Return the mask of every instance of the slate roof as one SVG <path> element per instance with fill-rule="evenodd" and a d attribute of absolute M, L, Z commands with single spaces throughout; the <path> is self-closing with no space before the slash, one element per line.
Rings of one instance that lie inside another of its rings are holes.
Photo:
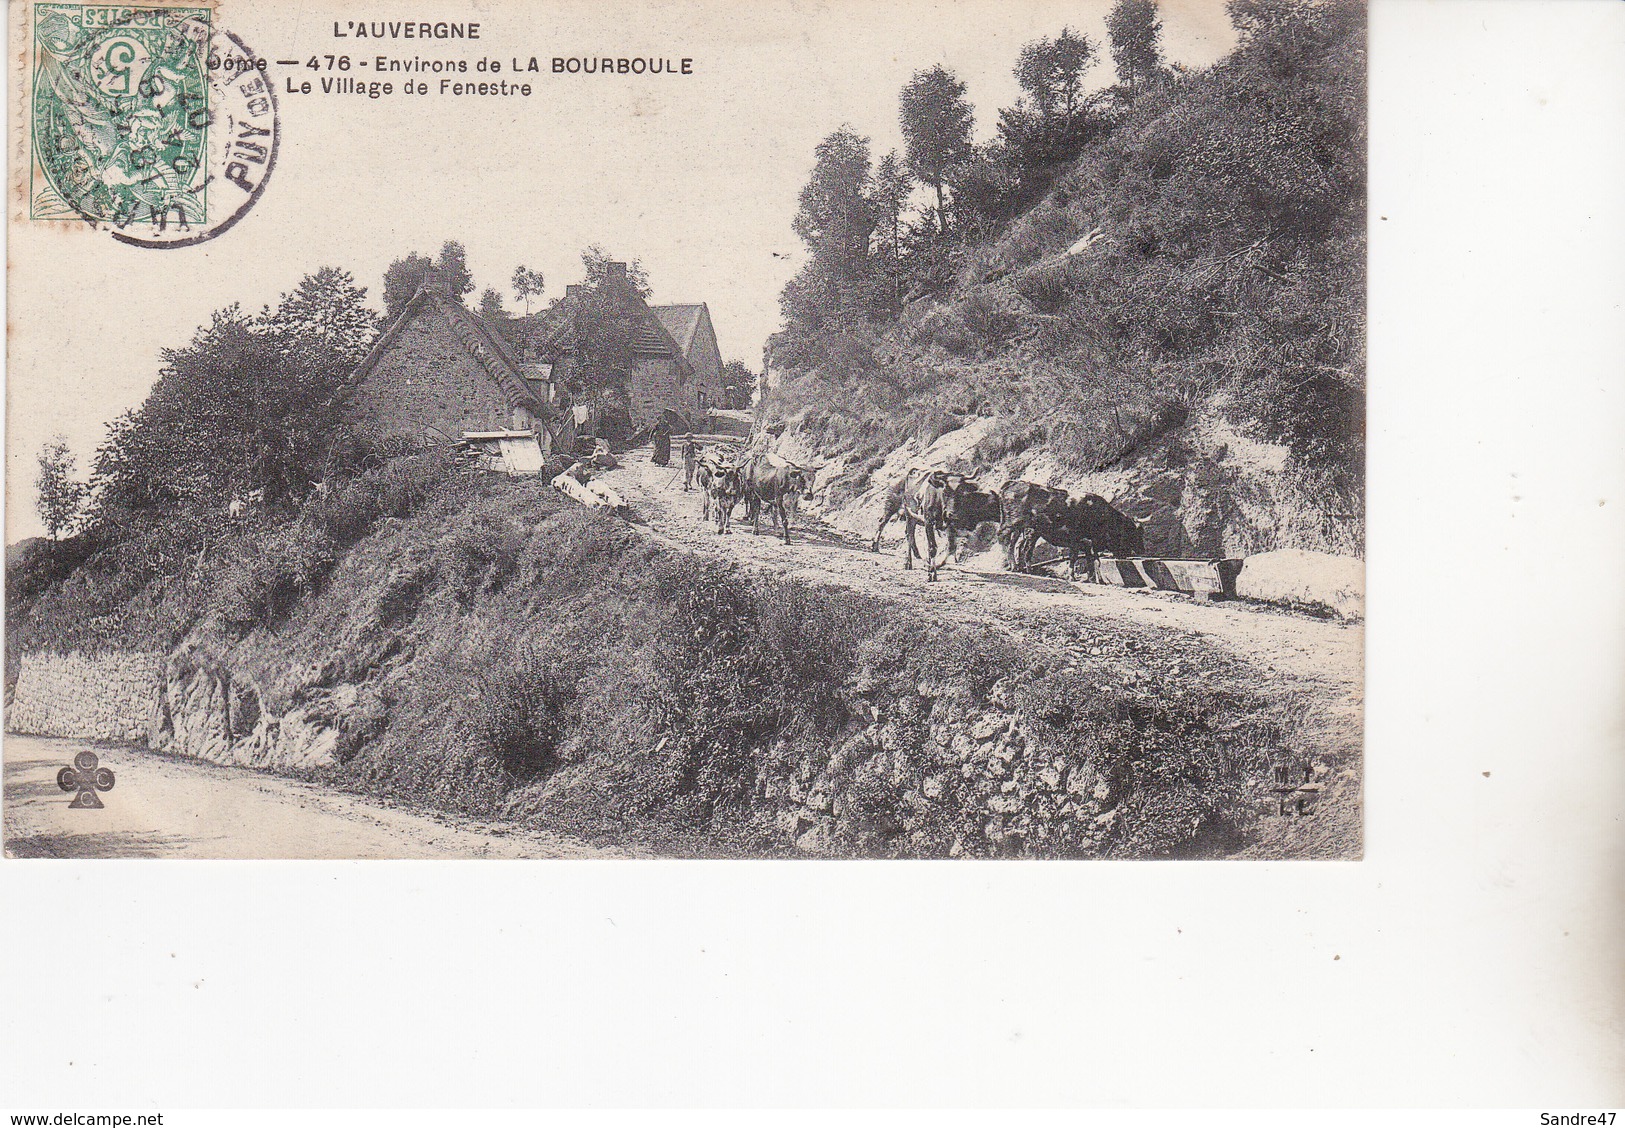
<path fill-rule="evenodd" d="M 673 358 L 688 366 L 688 346 L 668 325 L 663 310 L 674 309 L 693 309 L 697 311 L 703 307 L 650 307 L 628 286 L 623 295 L 633 321 L 630 346 L 636 355 Z M 576 348 L 577 319 L 582 309 L 581 299 L 565 296 L 545 315 L 551 324 L 538 336 L 536 355 L 546 360 Z M 689 342 L 699 321 L 695 315 L 693 325 L 687 328 Z"/>
<path fill-rule="evenodd" d="M 653 312 L 687 357 L 691 352 L 695 337 L 707 307 L 702 304 L 676 304 L 651 307 Z"/>

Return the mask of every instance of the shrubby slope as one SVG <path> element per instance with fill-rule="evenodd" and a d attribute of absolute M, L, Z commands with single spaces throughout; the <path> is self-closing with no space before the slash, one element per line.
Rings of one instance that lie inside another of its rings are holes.
<path fill-rule="evenodd" d="M 419 457 L 361 476 L 295 521 L 261 529 L 211 556 L 194 585 L 191 618 L 173 651 L 154 746 L 224 762 L 249 764 L 444 809 L 521 819 L 595 839 L 639 843 L 683 854 L 798 851 L 846 855 L 1157 856 L 1259 849 L 1259 781 L 1298 720 L 1289 701 L 1242 688 L 1261 680 L 1214 650 L 1207 681 L 1170 676 L 1154 663 L 1132 672 L 1020 632 L 967 630 L 859 593 L 757 573 L 666 546 L 626 523 L 581 509 L 535 481 L 471 480 Z M 78 628 L 63 604 L 44 603 L 31 612 L 33 639 Z"/>
<path fill-rule="evenodd" d="M 1361 5 L 1270 4 L 1233 54 L 1205 71 L 1177 76 L 1102 110 L 1102 129 L 1036 204 L 981 239 L 968 233 L 937 252 L 953 264 L 952 276 L 894 314 L 881 307 L 867 316 L 797 317 L 804 278 L 786 291 L 787 327 L 774 341 L 764 412 L 821 459 L 845 457 L 849 470 L 836 489 L 857 495 L 886 454 L 911 441 L 918 446 L 981 418 L 995 422 L 970 459 L 1074 486 L 1102 489 L 1139 517 L 1182 528 L 1160 551 L 1233 554 L 1291 547 L 1362 554 L 1365 313 L 1365 28 Z M 1190 504 L 1192 491 L 1216 497 L 1211 505 Z"/>

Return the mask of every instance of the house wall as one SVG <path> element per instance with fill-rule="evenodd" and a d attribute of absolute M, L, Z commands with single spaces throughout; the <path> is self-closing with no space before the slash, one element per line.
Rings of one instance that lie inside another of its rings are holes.
<path fill-rule="evenodd" d="M 633 374 L 628 384 L 631 417 L 634 429 L 641 430 L 652 426 L 666 410 L 674 410 L 686 417 L 691 413 L 691 403 L 685 400 L 686 382 L 680 380 L 678 362 L 674 359 L 640 356 L 635 359 Z"/>
<path fill-rule="evenodd" d="M 504 393 L 462 346 L 443 313 L 427 305 L 402 330 L 350 397 L 351 418 L 357 425 L 381 434 L 421 435 L 430 426 L 449 437 L 457 438 L 462 432 L 528 426 L 528 420 L 517 421 Z"/>
<path fill-rule="evenodd" d="M 696 372 L 688 390 L 692 404 L 696 392 L 704 391 L 707 408 L 714 409 L 726 406 L 722 401 L 722 381 L 721 374 L 723 363 L 712 323 L 708 313 L 702 313 L 689 354 L 688 360 Z"/>

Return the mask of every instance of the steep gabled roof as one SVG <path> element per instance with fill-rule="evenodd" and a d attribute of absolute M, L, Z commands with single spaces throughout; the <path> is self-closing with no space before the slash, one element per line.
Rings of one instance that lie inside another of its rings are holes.
<path fill-rule="evenodd" d="M 522 375 L 519 361 L 502 337 L 458 302 L 437 287 L 426 285 L 419 289 L 396 320 L 381 336 L 350 378 L 351 391 L 370 374 L 406 326 L 428 303 L 434 305 L 446 316 L 455 336 L 469 354 L 503 391 L 511 407 L 523 406 L 539 412 L 544 409 L 542 404 Z"/>
<path fill-rule="evenodd" d="M 552 310 L 538 313 L 534 316 L 542 321 L 543 327 L 536 340 L 535 354 L 546 359 L 553 359 L 560 353 L 576 347 L 575 333 L 578 302 L 568 296 L 559 301 Z"/>
<path fill-rule="evenodd" d="M 685 357 L 691 352 L 698 329 L 707 312 L 705 303 L 664 305 L 652 307 L 652 311 L 682 350 Z"/>
<path fill-rule="evenodd" d="M 638 293 L 623 281 L 621 295 L 633 323 L 630 343 L 634 353 L 645 356 L 669 357 L 676 360 L 691 374 L 687 348 L 672 331 L 660 311 L 669 307 L 649 307 Z M 539 338 L 537 355 L 549 359 L 577 347 L 577 320 L 583 310 L 580 298 L 568 295 L 557 303 L 549 315 L 552 323 Z M 691 341 L 693 331 L 692 327 L 688 332 Z"/>
<path fill-rule="evenodd" d="M 686 352 L 674 338 L 662 321 L 631 286 L 623 282 L 624 290 L 634 314 L 638 315 L 633 342 L 634 351 L 649 355 L 673 357 L 691 376 L 693 367 L 688 361 Z"/>

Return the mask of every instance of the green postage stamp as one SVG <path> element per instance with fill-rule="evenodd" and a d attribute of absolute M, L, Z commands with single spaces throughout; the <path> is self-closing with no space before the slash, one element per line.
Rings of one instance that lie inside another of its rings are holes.
<path fill-rule="evenodd" d="M 32 7 L 29 216 L 33 220 L 82 222 L 111 231 L 121 241 L 149 246 L 184 246 L 211 238 L 236 223 L 259 196 L 274 164 L 277 136 L 275 96 L 261 60 L 215 22 L 215 13 L 207 7 L 104 5 L 51 2 Z"/>

